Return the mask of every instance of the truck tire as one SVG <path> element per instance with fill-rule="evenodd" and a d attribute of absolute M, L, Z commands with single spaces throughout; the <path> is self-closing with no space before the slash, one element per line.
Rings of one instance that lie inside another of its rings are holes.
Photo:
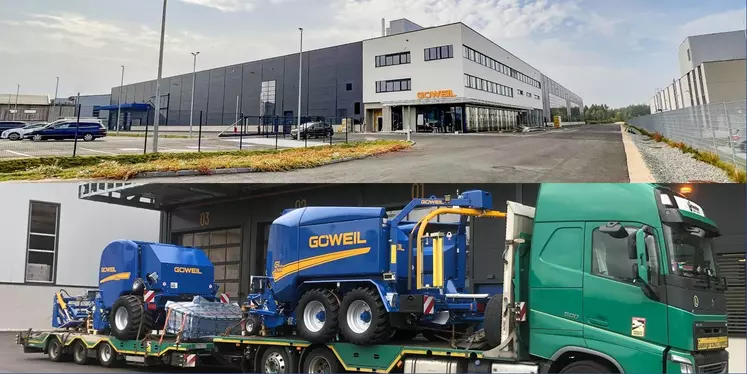
<path fill-rule="evenodd" d="M 611 369 L 605 365 L 602 364 L 595 361 L 588 360 L 584 360 L 571 363 L 562 368 L 558 373 L 612 373 L 617 371 Z"/>
<path fill-rule="evenodd" d="M 324 289 L 312 289 L 304 294 L 300 300 L 295 313 L 297 321 L 298 330 L 300 337 L 313 343 L 326 343 L 332 341 L 335 337 L 337 333 L 339 324 L 338 317 L 340 306 L 338 299 L 330 290 Z"/>
<path fill-rule="evenodd" d="M 59 362 L 66 361 L 68 357 L 64 352 L 63 345 L 57 337 L 52 337 L 49 342 L 47 348 L 47 353 L 50 360 L 55 362 Z"/>
<path fill-rule="evenodd" d="M 97 350 L 97 355 L 100 365 L 106 367 L 113 367 L 117 366 L 118 362 L 118 354 L 110 344 L 106 342 L 103 342 L 98 345 Z"/>
<path fill-rule="evenodd" d="M 485 308 L 484 321 L 483 325 L 487 342 L 490 348 L 498 347 L 501 343 L 502 311 L 502 295 L 495 295 L 490 299 Z"/>
<path fill-rule="evenodd" d="M 357 288 L 347 293 L 343 298 L 341 309 L 341 313 L 342 317 L 340 322 L 341 332 L 346 341 L 359 345 L 370 345 L 384 340 L 390 337 L 390 323 L 388 313 L 385 308 L 384 303 L 379 294 L 375 289 L 361 287 L 363 288 Z"/>
<path fill-rule="evenodd" d="M 116 300 L 110 312 L 109 321 L 112 334 L 117 338 L 123 340 L 128 340 L 137 339 L 138 337 L 143 338 L 153 325 L 152 315 L 145 310 L 144 301 L 139 297 L 132 295 L 123 295 Z"/>
<path fill-rule="evenodd" d="M 78 339 L 72 344 L 73 360 L 76 364 L 82 365 L 86 365 L 90 362 L 88 354 L 88 349 L 82 340 Z"/>
<path fill-rule="evenodd" d="M 261 329 L 262 322 L 260 318 L 255 315 L 249 315 L 244 322 L 244 331 L 247 336 L 254 336 L 258 335 L 258 334 Z"/>
<path fill-rule="evenodd" d="M 273 374 L 294 373 L 296 370 L 291 359 L 291 358 L 285 348 L 281 347 L 272 346 L 267 348 L 263 354 L 258 372 L 262 373 Z"/>
<path fill-rule="evenodd" d="M 327 347 L 320 347 L 314 349 L 305 356 L 302 368 L 302 372 L 307 373 L 317 373 L 332 374 L 344 372 L 339 362 L 333 353 Z"/>

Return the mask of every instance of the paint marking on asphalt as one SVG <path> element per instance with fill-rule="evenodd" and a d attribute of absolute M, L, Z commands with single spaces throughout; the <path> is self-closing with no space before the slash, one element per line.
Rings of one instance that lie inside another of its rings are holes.
<path fill-rule="evenodd" d="M 95 150 L 81 147 L 80 149 L 91 152 L 98 153 L 106 154 L 111 155 L 117 155 L 117 153 L 110 152 L 106 151 Z"/>
<path fill-rule="evenodd" d="M 26 154 L 9 150 L 6 150 L 6 152 L 7 152 L 17 155 L 25 157 L 33 157 L 33 156 Z"/>

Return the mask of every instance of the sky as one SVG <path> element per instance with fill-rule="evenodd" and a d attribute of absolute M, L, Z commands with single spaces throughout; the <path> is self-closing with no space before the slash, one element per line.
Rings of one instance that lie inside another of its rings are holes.
<path fill-rule="evenodd" d="M 407 18 L 424 27 L 462 21 L 583 98 L 585 104 L 602 103 L 615 107 L 647 102 L 657 88 L 663 88 L 679 75 L 677 48 L 688 35 L 745 29 L 745 0 L 168 0 L 163 76 L 169 76 L 192 71 L 192 52 L 199 51 L 198 71 L 296 52 L 299 47 L 299 27 L 304 27 L 304 49 L 314 49 L 380 36 L 381 17 L 388 20 Z M 121 65 L 125 65 L 125 84 L 155 79 L 157 73 L 162 0 L 0 0 L 0 94 L 15 93 L 18 83 L 23 94 L 54 94 L 56 77 L 60 77 L 59 96 L 108 93 L 120 83 Z"/>

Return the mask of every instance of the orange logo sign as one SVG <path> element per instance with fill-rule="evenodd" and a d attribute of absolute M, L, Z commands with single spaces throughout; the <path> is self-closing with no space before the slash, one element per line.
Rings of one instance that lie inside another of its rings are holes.
<path fill-rule="evenodd" d="M 439 90 L 435 91 L 431 91 L 419 92 L 417 94 L 417 98 L 419 99 L 438 98 L 454 97 L 458 96 L 452 92 L 454 91 L 450 90 Z"/>

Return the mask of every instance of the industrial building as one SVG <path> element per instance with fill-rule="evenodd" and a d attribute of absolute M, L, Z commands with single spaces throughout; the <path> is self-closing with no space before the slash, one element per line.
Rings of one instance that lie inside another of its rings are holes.
<path fill-rule="evenodd" d="M 391 218 L 414 198 L 451 194 L 472 189 L 481 189 L 491 192 L 496 210 L 505 210 L 507 199 L 534 206 L 538 195 L 539 184 L 329 184 L 137 184 L 130 183 L 110 184 L 93 182 L 81 185 L 80 198 L 110 204 L 134 207 L 161 212 L 160 241 L 198 247 L 204 249 L 216 266 L 216 282 L 235 299 L 242 299 L 247 295 L 250 275 L 264 275 L 270 224 L 287 208 L 310 206 L 373 206 L 386 208 Z M 691 198 L 702 206 L 706 214 L 718 224 L 722 234 L 715 242 L 720 275 L 726 277 L 729 285 L 728 296 L 729 327 L 732 332 L 745 335 L 745 248 L 747 244 L 745 233 L 745 186 L 738 184 L 702 184 L 692 186 Z M 471 292 L 494 292 L 502 281 L 502 256 L 505 231 L 502 220 L 476 218 L 469 221 L 468 236 L 469 256 L 467 270 Z M 409 219 L 415 220 L 425 215 L 430 209 L 422 209 L 411 213 Z M 446 215 L 439 218 L 444 222 L 454 218 Z M 678 191 L 681 186 L 673 185 Z"/>
<path fill-rule="evenodd" d="M 0 94 L 0 120 L 7 121 L 46 121 L 50 113 L 50 98 L 46 95 L 23 95 L 12 93 L 14 94 Z"/>
<path fill-rule="evenodd" d="M 159 233 L 159 213 L 121 206 L 110 206 L 78 199 L 78 183 L 30 183 L 24 184 L 2 183 L 0 187 L 0 194 L 5 197 L 0 225 L 2 236 L 0 247 L 0 296 L 5 300 L 12 300 L 17 307 L 5 307 L 0 314 L 0 331 L 32 328 L 37 329 L 50 329 L 51 301 L 55 292 L 63 289 L 71 295 L 83 294 L 87 289 L 98 289 L 98 268 L 101 251 L 109 242 L 119 239 L 133 239 L 157 241 Z"/>
<path fill-rule="evenodd" d="M 745 46 L 746 36 L 745 30 L 690 36 L 683 41 L 679 48 L 678 54 L 680 78 L 676 78 L 666 87 L 662 89 L 656 88 L 656 94 L 649 101 L 652 113 L 674 110 L 714 103 L 722 103 L 737 102 L 747 100 L 747 67 L 746 62 L 747 50 Z"/>
<path fill-rule="evenodd" d="M 301 113 L 298 112 L 299 53 L 202 71 L 164 78 L 160 85 L 160 123 L 169 126 L 187 126 L 191 121 L 198 125 L 200 112 L 203 126 L 232 125 L 241 115 L 253 118 L 253 123 L 276 117 L 291 123 L 300 115 L 306 119 L 320 117 L 338 124 L 346 117 L 363 122 L 367 131 L 393 131 L 397 130 L 467 132 L 497 131 L 525 126 L 540 126 L 552 121 L 553 115 L 560 115 L 563 121 L 582 121 L 583 102 L 580 97 L 544 75 L 538 70 L 461 22 L 433 27 L 422 27 L 406 19 L 391 21 L 388 29 L 382 19 L 382 36 L 358 42 L 303 52 L 301 95 Z M 152 123 L 154 118 L 155 80 L 112 88 L 109 111 L 121 103 L 123 108 L 122 128 L 128 129 Z M 191 108 L 193 80 L 194 84 L 194 112 Z"/>

